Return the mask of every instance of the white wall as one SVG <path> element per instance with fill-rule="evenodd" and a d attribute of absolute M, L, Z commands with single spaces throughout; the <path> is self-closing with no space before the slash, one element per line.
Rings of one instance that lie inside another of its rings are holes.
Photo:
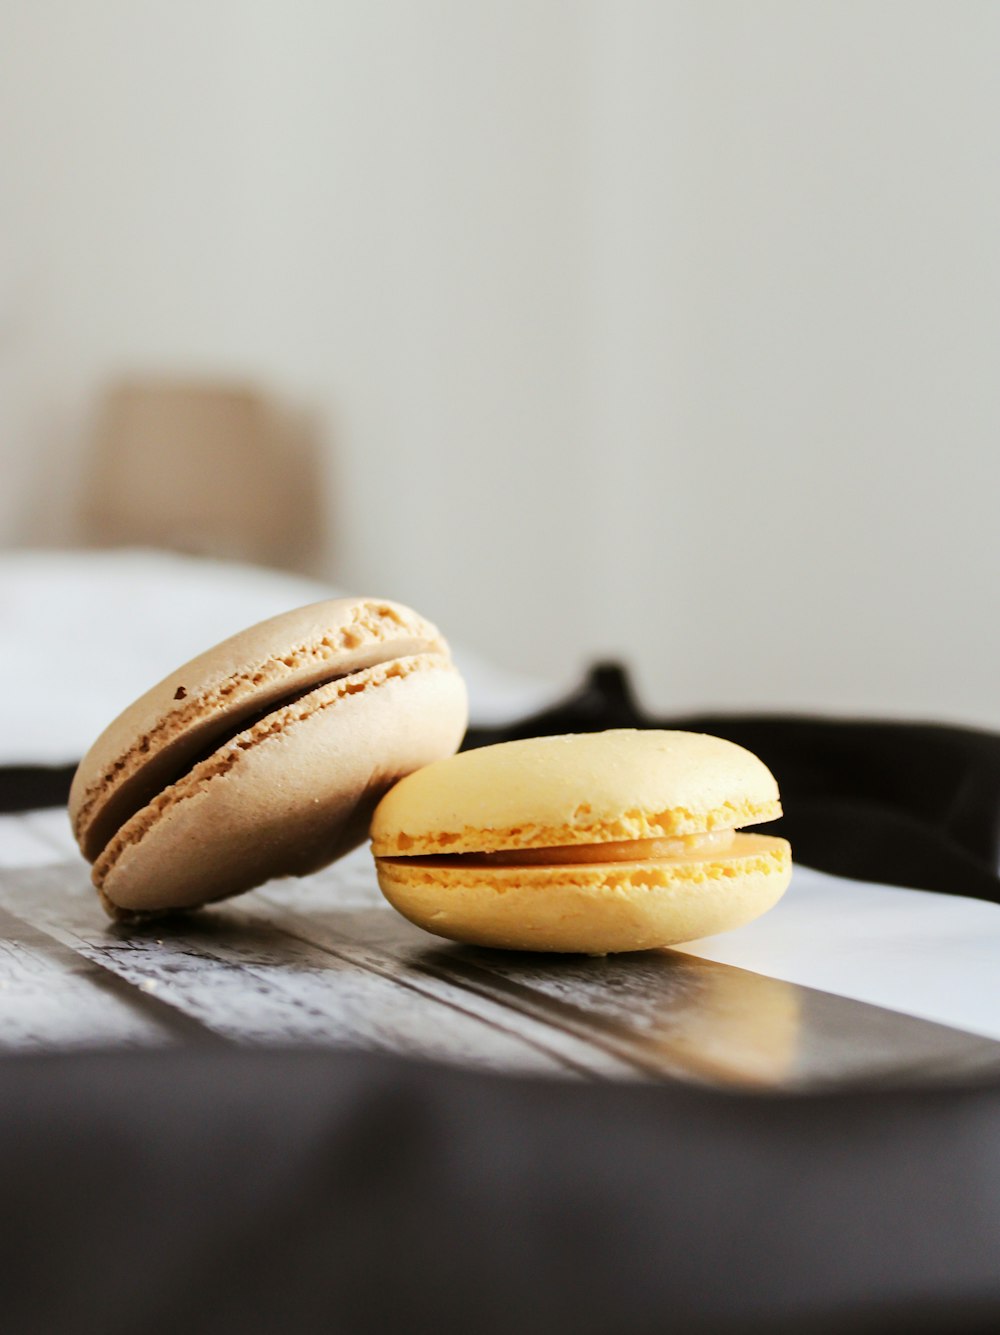
<path fill-rule="evenodd" d="M 1000 479 L 1000 6 L 994 3 L 668 0 L 476 0 L 177 0 L 151 3 L 3 0 L 0 80 L 0 538 L 11 543 L 66 538 L 80 443 L 98 387 L 123 369 L 254 375 L 287 399 L 316 407 L 325 421 L 333 534 L 328 568 L 340 582 L 409 600 L 500 661 L 564 675 L 599 652 L 631 658 L 647 699 L 664 709 L 706 705 L 929 714 L 1000 725 L 997 484 Z"/>

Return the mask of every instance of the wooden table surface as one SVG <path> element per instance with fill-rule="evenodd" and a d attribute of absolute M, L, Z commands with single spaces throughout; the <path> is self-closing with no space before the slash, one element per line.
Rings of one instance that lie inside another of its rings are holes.
<path fill-rule="evenodd" d="M 0 1051 L 69 1050 L 122 1046 L 261 1044 L 357 1047 L 496 1070 L 580 1079 L 682 1079 L 757 1090 L 884 1084 L 912 1078 L 945 1079 L 974 1070 L 1000 1070 L 1000 1043 L 672 950 L 594 959 L 464 949 L 430 936 L 399 917 L 379 895 L 370 856 L 364 848 L 313 878 L 280 881 L 212 908 L 135 929 L 111 924 L 100 907 L 61 810 L 0 817 Z"/>

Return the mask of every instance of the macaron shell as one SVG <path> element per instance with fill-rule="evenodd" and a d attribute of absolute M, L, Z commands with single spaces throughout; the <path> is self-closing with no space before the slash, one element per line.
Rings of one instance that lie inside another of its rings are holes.
<path fill-rule="evenodd" d="M 206 750 L 216 738 L 233 733 L 240 723 L 299 691 L 307 690 L 334 675 L 351 673 L 385 660 L 435 650 L 447 656 L 447 647 L 434 626 L 409 609 L 383 599 L 345 598 L 323 601 L 279 615 L 239 633 L 172 672 L 115 719 L 87 752 L 75 775 L 69 799 L 70 819 L 85 856 L 93 860 L 122 823 Z"/>
<path fill-rule="evenodd" d="M 387 795 L 375 813 L 371 834 L 375 856 L 413 856 L 665 837 L 690 834 L 770 820 L 782 814 L 776 782 L 765 765 L 753 754 L 726 739 L 680 731 L 623 729 L 596 733 L 525 739 L 465 752 L 409 776 Z"/>
<path fill-rule="evenodd" d="M 428 932 L 467 944 L 519 950 L 599 954 L 667 947 L 738 927 L 763 913 L 777 902 L 791 881 L 791 848 L 785 840 L 769 836 L 738 834 L 726 856 L 716 853 L 679 862 L 632 862 L 543 867 L 476 867 L 445 860 L 377 859 L 377 876 L 384 895 L 401 914 Z"/>
<path fill-rule="evenodd" d="M 110 913 L 120 916 L 191 907 L 241 892 L 277 875 L 310 873 L 363 841 L 374 804 L 401 775 L 453 751 L 460 743 L 468 717 L 465 686 L 454 667 L 432 654 L 377 666 L 324 686 L 266 717 L 220 749 L 128 821 L 96 861 L 93 878 Z"/>

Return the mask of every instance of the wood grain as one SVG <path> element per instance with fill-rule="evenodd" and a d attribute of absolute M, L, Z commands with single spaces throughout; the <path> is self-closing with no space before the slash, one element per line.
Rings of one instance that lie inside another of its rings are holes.
<path fill-rule="evenodd" d="M 0 833 L 0 1047 L 9 1051 L 131 1045 L 262 1044 L 356 1047 L 495 1070 L 584 1079 L 675 1078 L 760 1090 L 888 1083 L 917 1076 L 946 1079 L 964 1071 L 1000 1069 L 1000 1044 L 679 952 L 663 951 L 598 959 L 518 954 L 462 948 L 432 937 L 401 918 L 380 898 L 370 857 L 363 849 L 314 877 L 279 881 L 233 901 L 135 929 L 111 923 L 100 908 L 61 811 L 6 817 Z"/>

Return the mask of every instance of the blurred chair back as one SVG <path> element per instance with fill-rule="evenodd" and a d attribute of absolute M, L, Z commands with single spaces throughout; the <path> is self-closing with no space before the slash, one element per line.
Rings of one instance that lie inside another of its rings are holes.
<path fill-rule="evenodd" d="M 296 567 L 310 564 L 308 547 L 318 539 L 320 523 L 315 449 L 301 431 L 254 387 L 236 384 L 132 379 L 118 384 L 107 393 L 99 419 L 83 517 L 86 540 L 99 546 L 136 545 L 160 547 L 188 553 Z"/>

